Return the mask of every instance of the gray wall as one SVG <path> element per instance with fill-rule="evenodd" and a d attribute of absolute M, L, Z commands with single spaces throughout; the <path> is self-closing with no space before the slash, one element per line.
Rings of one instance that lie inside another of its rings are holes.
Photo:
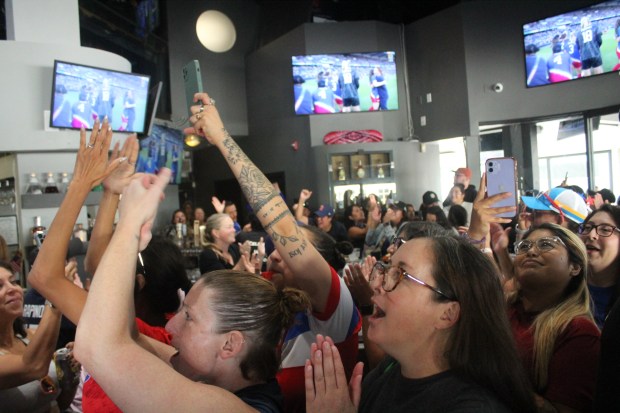
<path fill-rule="evenodd" d="M 406 34 L 415 133 L 423 142 L 457 136 L 478 135 L 478 124 L 546 117 L 620 105 L 617 74 L 609 74 L 530 89 L 526 88 L 522 34 L 522 24 L 589 5 L 591 1 L 568 0 L 560 2 L 556 1 L 492 1 L 466 2 L 408 26 Z M 434 102 L 420 104 L 418 97 L 432 91 Z M 492 92 L 491 85 L 501 82 L 505 88 L 502 93 Z M 427 126 L 422 127 L 419 122 L 421 114 L 428 114 Z M 417 56 L 413 62 L 411 56 Z"/>
<path fill-rule="evenodd" d="M 188 112 L 182 75 L 182 66 L 194 59 L 199 60 L 201 67 L 203 87 L 215 100 L 230 133 L 234 136 L 246 136 L 248 132 L 245 80 L 245 56 L 254 49 L 258 26 L 258 7 L 256 1 L 248 0 L 237 0 L 233 1 L 219 0 L 196 1 L 191 0 L 168 1 L 167 9 L 168 17 L 170 83 L 172 110 L 172 119 L 176 121 L 187 116 Z M 230 51 L 223 53 L 215 53 L 208 50 L 200 43 L 196 35 L 196 22 L 201 13 L 208 10 L 215 10 L 223 12 L 232 20 L 236 28 L 236 43 Z"/>

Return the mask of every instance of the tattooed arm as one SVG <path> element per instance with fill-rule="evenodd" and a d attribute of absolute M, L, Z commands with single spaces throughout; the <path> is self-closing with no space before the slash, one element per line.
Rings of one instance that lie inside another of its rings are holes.
<path fill-rule="evenodd" d="M 206 93 L 195 94 L 195 100 L 205 103 L 202 111 L 198 105 L 191 108 L 193 114 L 190 120 L 193 124 L 193 128 L 189 128 L 184 132 L 201 134 L 220 150 L 238 181 L 245 196 L 264 228 L 271 237 L 277 250 L 277 255 L 272 255 L 272 260 L 282 260 L 291 274 L 283 274 L 285 278 L 292 275 L 293 280 L 287 280 L 287 285 L 293 285 L 305 291 L 309 294 L 314 310 L 320 312 L 325 308 L 331 284 L 331 271 L 327 263 L 307 238 L 307 234 L 299 227 L 284 201 L 272 184 L 240 148 L 225 129 L 215 106 L 208 103 L 210 99 Z"/>

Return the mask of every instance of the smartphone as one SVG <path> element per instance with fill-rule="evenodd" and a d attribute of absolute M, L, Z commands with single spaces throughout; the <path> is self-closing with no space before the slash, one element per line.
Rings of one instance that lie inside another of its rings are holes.
<path fill-rule="evenodd" d="M 203 92 L 202 79 L 201 74 L 200 65 L 198 60 L 194 60 L 184 65 L 182 71 L 183 69 L 183 77 L 185 89 L 186 98 L 187 102 L 188 113 L 191 113 L 190 107 L 197 104 L 193 101 L 195 93 Z"/>
<path fill-rule="evenodd" d="M 511 157 L 503 157 L 499 158 L 489 158 L 485 163 L 487 195 L 490 196 L 500 193 L 510 192 L 511 196 L 493 205 L 495 207 L 499 207 L 512 206 L 517 207 L 519 202 L 517 186 L 517 162 L 515 158 Z M 513 218 L 517 213 L 517 208 L 513 211 L 497 214 L 498 217 Z"/>

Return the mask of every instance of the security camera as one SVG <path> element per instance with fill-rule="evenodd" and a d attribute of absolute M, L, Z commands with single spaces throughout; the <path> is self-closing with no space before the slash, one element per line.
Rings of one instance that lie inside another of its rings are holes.
<path fill-rule="evenodd" d="M 504 88 L 502 83 L 496 83 L 492 85 L 492 90 L 497 93 L 501 93 L 503 91 L 503 87 Z"/>

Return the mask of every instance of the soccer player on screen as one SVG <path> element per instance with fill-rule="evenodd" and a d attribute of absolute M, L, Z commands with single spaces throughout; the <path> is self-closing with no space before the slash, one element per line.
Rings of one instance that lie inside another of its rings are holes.
<path fill-rule="evenodd" d="M 342 92 L 343 104 L 342 112 L 360 111 L 360 104 L 358 91 L 359 85 L 359 78 L 356 72 L 351 67 L 349 60 L 344 60 L 341 65 L 342 69 L 339 78 L 338 83 Z"/>
<path fill-rule="evenodd" d="M 525 46 L 526 57 L 527 83 L 528 87 L 544 85 L 549 83 L 548 74 L 547 61 L 542 57 L 537 54 L 539 48 L 534 44 L 529 44 Z"/>
<path fill-rule="evenodd" d="M 572 31 L 564 42 L 563 48 L 570 56 L 572 65 L 575 70 L 575 78 L 581 77 L 581 67 L 582 69 L 581 57 L 578 45 L 576 41 L 576 34 Z"/>
<path fill-rule="evenodd" d="M 577 43 L 581 55 L 582 67 L 581 76 L 584 77 L 589 76 L 592 74 L 598 74 L 603 73 L 602 58 L 600 48 L 602 41 L 602 34 L 597 26 L 593 25 L 588 15 L 581 18 L 580 32 L 577 35 Z"/>
<path fill-rule="evenodd" d="M 572 79 L 571 66 L 571 60 L 569 54 L 562 49 L 562 45 L 557 38 L 558 42 L 553 42 L 552 47 L 553 54 L 549 59 L 547 63 L 549 79 L 551 83 L 563 82 Z"/>

